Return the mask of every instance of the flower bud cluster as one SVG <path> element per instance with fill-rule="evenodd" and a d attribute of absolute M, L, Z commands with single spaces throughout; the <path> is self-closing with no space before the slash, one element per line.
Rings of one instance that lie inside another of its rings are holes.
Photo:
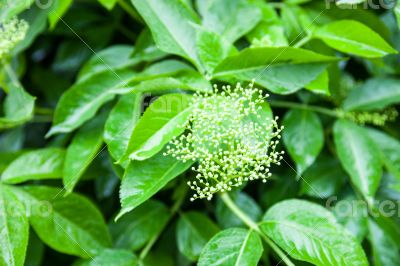
<path fill-rule="evenodd" d="M 12 49 L 21 41 L 25 38 L 26 33 L 28 29 L 28 23 L 23 20 L 19 20 L 15 18 L 2 22 L 0 22 L 0 60 L 7 56 Z"/>
<path fill-rule="evenodd" d="M 343 113 L 343 116 L 348 119 L 356 123 L 363 125 L 367 124 L 371 124 L 377 126 L 384 126 L 387 122 L 391 122 L 395 121 L 398 115 L 397 109 L 393 108 L 388 108 L 384 110 L 377 112 L 349 112 Z"/>
<path fill-rule="evenodd" d="M 251 180 L 261 180 L 265 182 L 271 176 L 270 169 L 271 164 L 280 164 L 283 152 L 276 151 L 282 129 L 277 123 L 278 117 L 273 118 L 262 116 L 262 105 L 268 96 L 263 96 L 262 91 L 253 87 L 253 83 L 244 89 L 239 83 L 233 88 L 224 85 L 220 93 L 215 85 L 212 94 L 195 94 L 193 98 L 193 112 L 183 127 L 187 129 L 187 133 L 173 139 L 167 147 L 166 155 L 171 155 L 182 162 L 191 161 L 196 162 L 192 170 L 196 173 L 195 180 L 187 183 L 195 192 L 191 199 L 192 201 L 198 198 L 206 198 L 210 201 L 214 193 L 228 191 L 238 187 Z"/>

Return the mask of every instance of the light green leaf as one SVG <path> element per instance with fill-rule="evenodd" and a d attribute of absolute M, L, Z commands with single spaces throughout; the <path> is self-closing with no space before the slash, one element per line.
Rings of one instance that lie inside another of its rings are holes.
<path fill-rule="evenodd" d="M 73 2 L 73 0 L 54 0 L 52 3 L 51 8 L 49 14 L 49 18 L 50 28 L 53 29 L 54 29 L 59 20 L 62 20 L 62 16 L 66 13 L 68 9 Z"/>
<path fill-rule="evenodd" d="M 63 169 L 63 183 L 67 193 L 71 192 L 85 171 L 94 159 L 97 156 L 103 142 L 103 132 L 105 119 L 105 115 L 101 113 L 101 115 L 88 122 L 82 127 L 81 127 L 72 140 L 70 145 L 68 147 L 66 153 L 65 161 Z"/>
<path fill-rule="evenodd" d="M 140 117 L 142 109 L 142 94 L 138 93 L 128 93 L 130 94 L 123 95 L 118 102 L 114 107 L 110 113 L 107 119 L 105 126 L 104 135 L 104 139 L 107 144 L 108 149 L 111 155 L 115 160 L 119 160 L 125 153 L 127 149 L 132 132 Z"/>
<path fill-rule="evenodd" d="M 114 247 L 135 251 L 141 248 L 160 232 L 166 224 L 169 218 L 169 211 L 163 203 L 151 199 L 149 200 L 121 218 L 117 222 L 111 221 L 109 227 L 113 239 Z"/>
<path fill-rule="evenodd" d="M 131 66 L 141 62 L 135 58 L 130 57 L 134 50 L 133 46 L 123 45 L 114 45 L 103 50 L 99 52 L 86 62 L 80 70 L 77 78 L 78 82 L 82 82 L 84 80 L 101 72 L 113 72 L 118 69 L 122 69 Z"/>
<path fill-rule="evenodd" d="M 305 86 L 306 89 L 316 93 L 325 95 L 329 96 L 330 95 L 329 86 L 329 76 L 328 71 L 324 71 L 314 80 L 312 82 Z"/>
<path fill-rule="evenodd" d="M 139 265 L 138 259 L 133 253 L 126 250 L 118 249 L 104 249 L 96 256 L 89 260 L 81 262 L 73 265 L 76 266 L 134 266 Z"/>
<path fill-rule="evenodd" d="M 10 84 L 10 90 L 5 100 L 4 105 L 4 117 L 0 117 L 0 129 L 6 129 L 14 127 L 22 124 L 30 120 L 33 116 L 35 97 L 33 97 L 29 94 L 21 87 L 15 84 Z"/>
<path fill-rule="evenodd" d="M 208 5 L 208 6 L 203 15 L 203 24 L 206 29 L 211 30 L 218 34 L 231 43 L 233 43 L 252 29 L 261 20 L 261 12 L 256 6 L 251 4 L 247 1 L 239 0 L 232 0 L 228 1 L 220 0 L 211 0 Z"/>
<path fill-rule="evenodd" d="M 237 52 L 234 46 L 233 46 L 219 35 L 211 31 L 208 31 L 200 27 L 197 31 L 196 46 L 198 55 L 207 72 L 212 73 L 215 67 L 224 59 L 229 55 L 233 55 Z"/>
<path fill-rule="evenodd" d="M 400 103 L 400 80 L 392 78 L 372 78 L 367 81 L 362 85 L 352 90 L 348 96 L 343 103 L 344 110 L 371 110 L 382 109 L 388 106 L 393 104 Z"/>
<path fill-rule="evenodd" d="M 276 204 L 267 211 L 260 225 L 261 230 L 293 258 L 320 266 L 332 265 L 343 266 L 367 266 L 368 262 L 361 245 L 343 228 L 337 223 L 333 215 L 328 211 L 322 207 L 316 204 L 301 200 L 287 200 Z"/>
<path fill-rule="evenodd" d="M 183 254 L 189 259 L 193 261 L 197 260 L 197 259 L 206 243 L 217 233 L 219 232 L 219 229 L 208 217 L 201 213 L 192 211 L 192 212 L 183 213 L 180 217 L 178 221 L 176 235 L 178 247 L 179 251 Z"/>
<path fill-rule="evenodd" d="M 5 170 L 2 175 L 1 181 L 5 183 L 14 184 L 21 183 L 30 180 L 53 179 L 62 177 L 62 169 L 64 161 L 65 153 L 64 149 L 56 148 L 46 148 L 44 149 L 36 150 L 24 153 L 12 162 L 10 164 Z"/>
<path fill-rule="evenodd" d="M 369 58 L 382 57 L 388 54 L 398 53 L 394 48 L 393 48 L 381 37 L 374 31 L 358 21 L 350 20 L 340 20 L 328 24 L 316 30 L 314 34 L 314 37 L 321 39 L 329 46 L 339 51 Z"/>
<path fill-rule="evenodd" d="M 312 197 L 319 198 L 328 198 L 338 194 L 342 185 L 343 185 L 346 179 L 346 174 L 342 168 L 339 161 L 331 157 L 324 155 L 322 155 L 303 173 L 301 181 L 301 187 L 300 192 Z"/>
<path fill-rule="evenodd" d="M 98 0 L 106 9 L 111 10 L 113 9 L 117 2 L 117 0 Z"/>
<path fill-rule="evenodd" d="M 102 250 L 111 244 L 110 238 L 107 227 L 101 214 L 97 208 L 86 198 L 77 194 L 72 193 L 65 197 L 61 195 L 62 190 L 55 188 L 40 186 L 27 186 L 21 188 L 17 187 L 13 188 L 14 192 L 21 201 L 28 206 L 32 206 L 29 221 L 31 225 L 41 240 L 50 247 L 55 250 L 62 253 L 78 256 L 84 258 L 89 258 L 97 254 Z"/>
<path fill-rule="evenodd" d="M 63 95 L 60 99 L 55 112 L 52 129 L 47 133 L 47 137 L 59 133 L 64 133 L 72 131 L 94 116 L 98 110 L 104 103 L 113 99 L 116 94 L 129 92 L 128 83 L 135 76 L 134 72 L 126 70 L 121 71 L 98 73 L 83 81 L 74 85 L 68 90 Z"/>
<path fill-rule="evenodd" d="M 153 157 L 143 161 L 131 161 L 125 172 L 120 189 L 120 196 L 122 209 L 116 219 L 118 219 L 123 215 L 129 212 L 144 202 L 155 194 L 165 186 L 170 181 L 185 171 L 191 166 L 192 162 L 183 163 L 170 156 L 164 156 L 162 151 Z"/>
<path fill-rule="evenodd" d="M 139 35 L 135 44 L 135 49 L 132 55 L 132 57 L 136 59 L 137 58 L 141 59 L 143 61 L 152 61 L 160 59 L 166 56 L 168 54 L 158 49 L 148 28 L 145 28 Z"/>
<path fill-rule="evenodd" d="M 198 20 L 185 4 L 178 0 L 163 1 L 153 0 L 144 1 L 140 0 L 131 0 L 133 4 L 143 18 L 150 29 L 157 46 L 162 50 L 166 52 L 182 56 L 192 62 L 198 67 L 201 67 L 197 55 L 195 45 L 196 32 L 193 24 L 196 24 Z"/>
<path fill-rule="evenodd" d="M 338 120 L 334 126 L 334 138 L 335 144 L 339 158 L 344 168 L 350 176 L 353 183 L 370 203 L 371 203 L 379 185 L 382 174 L 382 165 L 378 149 L 369 137 L 364 129 L 349 121 L 343 120 Z"/>
<path fill-rule="evenodd" d="M 159 152 L 163 147 L 167 143 L 175 136 L 179 135 L 184 132 L 184 128 L 179 126 L 184 124 L 191 113 L 190 96 L 183 94 L 169 94 L 160 97 L 149 106 L 135 127 L 128 145 L 127 154 L 123 157 L 123 161 L 128 155 L 131 160 L 143 160 L 149 158 Z"/>
<path fill-rule="evenodd" d="M 249 217 L 254 221 L 259 221 L 262 215 L 261 209 L 254 200 L 250 196 L 243 192 L 238 192 L 230 194 L 232 201 Z M 215 212 L 216 218 L 218 222 L 223 228 L 240 227 L 246 227 L 242 220 L 239 219 L 226 205 L 220 198 L 218 198 Z"/>
<path fill-rule="evenodd" d="M 380 151 L 381 153 L 383 163 L 386 167 L 390 173 L 400 180 L 400 142 L 396 139 L 380 131 L 372 129 L 368 129 L 367 132 L 368 135 L 373 141 Z"/>
<path fill-rule="evenodd" d="M 260 48 L 250 48 L 242 50 L 238 55 L 229 57 L 222 61 L 216 68 L 214 72 L 214 78 L 230 77 L 240 80 L 245 80 L 250 81 L 254 78 L 257 83 L 265 87 L 275 93 L 284 94 L 292 93 L 307 85 L 314 80 L 324 72 L 330 62 L 339 60 L 336 58 L 315 53 L 304 49 L 288 47 L 262 47 Z"/>
<path fill-rule="evenodd" d="M 323 129 L 319 117 L 315 113 L 305 110 L 299 110 L 293 109 L 286 114 L 283 123 L 285 128 L 283 132 L 283 139 L 285 146 L 293 160 L 296 162 L 297 176 L 301 176 L 304 171 L 313 163 L 323 147 L 324 140 Z"/>
<path fill-rule="evenodd" d="M 14 0 L 12 1 L 4 1 L 0 2 L 0 21 L 2 21 L 13 18 L 14 17 L 26 9 L 28 9 L 34 1 L 35 0 Z"/>
<path fill-rule="evenodd" d="M 393 240 L 392 236 L 387 234 L 382 228 L 371 219 L 368 219 L 369 235 L 369 240 L 372 246 L 373 255 L 374 261 L 374 266 L 394 266 L 398 265 L 398 257 L 399 251 L 396 244 L 395 240 Z"/>
<path fill-rule="evenodd" d="M 0 185 L 0 266 L 23 266 L 24 264 L 28 242 L 29 230 L 28 218 L 27 220 L 25 207 L 17 198 L 7 186 Z"/>
<path fill-rule="evenodd" d="M 231 228 L 220 232 L 211 239 L 206 245 L 200 255 L 198 263 L 199 266 L 229 266 L 233 265 L 248 266 L 257 266 L 263 251 L 262 243 L 259 237 L 254 231 L 238 228 Z"/>

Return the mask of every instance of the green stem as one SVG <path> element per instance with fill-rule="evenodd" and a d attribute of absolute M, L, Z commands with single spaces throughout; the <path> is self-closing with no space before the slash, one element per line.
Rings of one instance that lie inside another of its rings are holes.
<path fill-rule="evenodd" d="M 130 16 L 139 22 L 143 23 L 143 21 L 136 11 L 131 5 L 127 3 L 123 0 L 117 0 L 117 1 L 121 8 L 125 10 Z"/>
<path fill-rule="evenodd" d="M 312 39 L 312 36 L 309 34 L 307 35 L 302 39 L 293 45 L 293 47 L 297 48 L 301 47 Z"/>
<path fill-rule="evenodd" d="M 159 233 L 154 236 L 147 244 L 142 250 L 139 256 L 140 261 L 141 261 L 145 258 L 160 236 L 161 234 L 172 219 L 176 214 L 182 205 L 185 199 L 187 192 L 186 194 L 186 190 L 175 203 L 172 207 L 171 210 L 170 215 L 167 221 L 164 226 L 159 232 Z"/>
<path fill-rule="evenodd" d="M 273 100 L 268 101 L 268 102 L 272 107 L 283 108 L 290 108 L 306 110 L 317 112 L 323 114 L 334 117 L 340 117 L 340 115 L 334 110 L 332 110 L 325 108 L 317 106 L 303 104 L 299 103 L 283 101 Z"/>
<path fill-rule="evenodd" d="M 262 233 L 257 224 L 240 209 L 232 200 L 228 194 L 229 193 L 222 193 L 224 194 L 220 194 L 221 198 L 230 210 L 240 219 L 251 229 L 258 233 L 262 238 L 276 253 L 282 260 L 286 265 L 291 266 L 296 266 L 283 251 L 270 239 L 263 233 Z"/>

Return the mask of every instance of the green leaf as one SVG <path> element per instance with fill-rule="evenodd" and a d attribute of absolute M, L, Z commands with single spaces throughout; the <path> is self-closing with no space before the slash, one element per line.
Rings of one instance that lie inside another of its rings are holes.
<path fill-rule="evenodd" d="M 28 243 L 29 229 L 28 219 L 26 217 L 26 213 L 25 206 L 18 201 L 18 199 L 7 186 L 0 185 L 0 262 L 0 266 L 23 266 Z"/>
<path fill-rule="evenodd" d="M 368 220 L 367 222 L 368 214 L 368 208 L 365 201 L 359 201 L 355 194 L 351 193 L 352 194 L 346 195 L 344 199 L 337 201 L 332 211 L 334 214 L 338 222 L 345 228 L 357 239 L 359 243 L 362 243 L 367 233 L 368 229 Z M 331 199 L 335 200 L 335 196 Z"/>
<path fill-rule="evenodd" d="M 243 192 L 230 193 L 232 200 L 244 213 L 254 221 L 259 221 L 262 215 L 261 209 L 254 200 L 250 196 Z M 220 198 L 218 198 L 216 208 L 215 214 L 218 222 L 223 228 L 238 227 L 246 227 L 242 220 L 239 219 L 226 205 Z"/>
<path fill-rule="evenodd" d="M 372 246 L 373 255 L 374 261 L 374 266 L 394 266 L 398 264 L 398 254 L 399 252 L 395 240 L 393 240 L 391 236 L 386 233 L 382 228 L 371 219 L 368 219 L 369 235 L 369 240 Z"/>
<path fill-rule="evenodd" d="M 73 0 L 56 0 L 52 2 L 52 5 L 49 14 L 49 18 L 50 28 L 53 29 L 54 29 L 59 20 L 62 20 L 62 16 L 66 13 L 68 9 L 73 2 Z"/>
<path fill-rule="evenodd" d="M 70 145 L 68 147 L 66 153 L 65 161 L 63 169 L 63 183 L 67 193 L 71 192 L 87 168 L 98 154 L 103 142 L 103 132 L 105 119 L 105 115 L 103 114 L 88 122 L 82 127 L 81 127 L 72 140 Z"/>
<path fill-rule="evenodd" d="M 394 10 L 395 15 L 397 20 L 398 27 L 400 28 L 400 2 L 397 2 L 395 7 Z"/>
<path fill-rule="evenodd" d="M 14 127 L 22 124 L 30 120 L 33 116 L 35 97 L 33 97 L 29 94 L 21 87 L 15 84 L 10 84 L 10 90 L 5 100 L 4 105 L 4 117 L 0 117 L 0 129 L 6 129 Z"/>
<path fill-rule="evenodd" d="M 261 224 L 261 230 L 292 257 L 298 260 L 305 261 L 319 266 L 332 265 L 342 266 L 347 265 L 363 265 L 367 266 L 368 262 L 361 245 L 343 228 L 337 223 L 333 215 L 328 211 L 319 205 L 302 200 L 297 200 L 293 199 L 280 202 L 269 209 L 265 215 Z"/>
<path fill-rule="evenodd" d="M 394 48 L 393 48 L 381 37 L 374 31 L 358 21 L 350 20 L 340 20 L 328 24 L 316 30 L 314 34 L 314 37 L 321 39 L 329 46 L 339 51 L 369 58 L 382 57 L 388 54 L 398 53 Z"/>
<path fill-rule="evenodd" d="M 364 196 L 368 202 L 372 202 L 374 195 L 378 188 L 382 174 L 382 166 L 378 149 L 369 137 L 364 129 L 349 121 L 343 120 L 338 120 L 334 126 L 334 138 L 335 144 L 339 158 L 344 168 L 350 176 L 353 183 Z"/>
<path fill-rule="evenodd" d="M 131 71 L 126 70 L 122 71 L 98 73 L 83 81 L 74 85 L 64 93 L 59 102 L 55 111 L 54 119 L 52 128 L 47 134 L 48 137 L 57 133 L 67 133 L 77 128 L 95 115 L 98 110 L 104 103 L 113 99 L 116 94 L 129 92 L 131 90 L 127 86 L 129 81 L 134 77 L 135 73 Z"/>
<path fill-rule="evenodd" d="M 78 256 L 84 258 L 90 258 L 111 244 L 110 238 L 107 227 L 101 214 L 97 208 L 86 198 L 77 194 L 73 193 L 66 196 L 61 196 L 62 190 L 55 188 L 40 186 L 28 186 L 20 188 L 13 188 L 14 192 L 23 203 L 27 206 L 31 206 L 31 212 L 29 218 L 29 222 L 41 240 L 50 247 L 59 252 Z"/>
<path fill-rule="evenodd" d="M 14 17 L 26 9 L 28 9 L 34 1 L 35 0 L 14 0 L 12 1 L 2 1 L 0 4 L 0 21 L 2 21 L 13 18 Z"/>
<path fill-rule="evenodd" d="M 120 196 L 122 209 L 116 219 L 118 219 L 123 215 L 129 212 L 150 198 L 160 190 L 170 181 L 185 171 L 191 166 L 192 162 L 183 163 L 170 156 L 164 156 L 162 151 L 153 157 L 143 161 L 131 161 L 128 166 L 125 172 L 120 189 Z"/>
<path fill-rule="evenodd" d="M 138 122 L 134 129 L 128 146 L 127 153 L 123 158 L 124 160 L 128 155 L 131 160 L 144 160 L 154 155 L 160 151 L 166 143 L 167 143 L 174 137 L 183 133 L 184 129 L 185 128 L 179 127 L 184 124 L 191 113 L 190 96 L 183 94 L 169 94 L 160 97 L 149 106 Z"/>
<path fill-rule="evenodd" d="M 229 42 L 233 43 L 252 29 L 254 28 L 261 18 L 261 12 L 256 6 L 251 4 L 247 1 L 239 0 L 223 1 L 225 0 L 210 0 L 203 16 L 203 24 L 206 29 L 211 30 L 221 36 Z"/>
<path fill-rule="evenodd" d="M 198 263 L 199 266 L 209 266 L 213 265 L 226 266 L 236 265 L 247 266 L 257 266 L 263 251 L 262 243 L 259 237 L 254 231 L 238 228 L 231 228 L 220 232 L 211 239 L 206 245 L 202 251 Z"/>
<path fill-rule="evenodd" d="M 166 224 L 169 218 L 169 211 L 163 203 L 151 199 L 146 202 L 135 209 L 131 212 L 125 215 L 116 222 L 110 221 L 109 228 L 113 239 L 114 247 L 135 251 L 141 248 L 157 235 L 158 235 Z"/>
<path fill-rule="evenodd" d="M 343 103 L 343 108 L 346 110 L 361 110 L 366 111 L 371 110 L 382 109 L 390 105 L 400 103 L 400 80 L 392 78 L 372 78 L 362 85 L 352 90 L 348 96 Z"/>
<path fill-rule="evenodd" d="M 236 53 L 235 47 L 233 46 L 219 35 L 211 31 L 208 31 L 200 27 L 197 31 L 196 44 L 197 52 L 200 59 L 205 68 L 208 73 L 212 73 L 216 66 L 224 59 L 229 55 L 232 55 Z"/>
<path fill-rule="evenodd" d="M 240 80 L 245 80 L 250 81 L 254 78 L 257 83 L 265 87 L 275 93 L 284 94 L 292 93 L 307 85 L 321 75 L 327 67 L 330 62 L 339 60 L 336 58 L 315 53 L 304 49 L 288 47 L 262 47 L 260 48 L 248 48 L 243 50 L 237 55 L 229 57 L 222 61 L 216 68 L 214 72 L 214 78 L 231 77 Z"/>
<path fill-rule="evenodd" d="M 147 1 L 135 0 L 131 0 L 133 4 L 148 25 L 151 31 L 158 48 L 168 53 L 179 55 L 187 59 L 193 63 L 198 67 L 200 67 L 199 59 L 198 59 L 195 46 L 195 42 L 196 32 L 193 24 L 196 24 L 198 20 L 185 4 L 178 0 L 163 1 L 151 0 Z"/>
<path fill-rule="evenodd" d="M 380 131 L 372 129 L 368 129 L 367 132 L 368 135 L 373 141 L 380 151 L 381 153 L 383 163 L 386 167 L 390 173 L 400 180 L 400 142 L 396 139 Z"/>
<path fill-rule="evenodd" d="M 301 182 L 301 189 L 300 191 L 306 195 L 317 198 L 328 198 L 338 194 L 340 190 L 346 179 L 346 174 L 342 169 L 339 161 L 331 157 L 324 155 L 322 155 L 303 173 Z"/>
<path fill-rule="evenodd" d="M 111 10 L 113 9 L 117 2 L 117 0 L 98 0 L 106 9 Z"/>
<path fill-rule="evenodd" d="M 134 50 L 133 46 L 123 45 L 115 45 L 103 50 L 94 55 L 90 60 L 86 62 L 80 70 L 78 76 L 78 83 L 97 74 L 101 72 L 113 72 L 117 70 L 129 67 L 139 63 L 139 60 L 130 57 Z"/>
<path fill-rule="evenodd" d="M 138 258 L 132 253 L 126 250 L 118 249 L 104 249 L 97 255 L 89 260 L 81 262 L 73 265 L 76 266 L 134 266 L 139 265 Z"/>
<path fill-rule="evenodd" d="M 131 93 L 122 96 L 118 102 L 114 107 L 110 113 L 107 119 L 105 126 L 104 135 L 104 139 L 107 144 L 108 149 L 111 155 L 115 160 L 119 160 L 125 153 L 127 149 L 132 132 L 140 117 L 142 109 L 142 99 L 143 95 L 139 93 Z"/>
<path fill-rule="evenodd" d="M 56 148 L 43 148 L 45 149 L 36 150 L 24 153 L 12 162 L 10 164 L 5 170 L 2 175 L 1 181 L 5 183 L 14 184 L 21 183 L 30 180 L 53 179 L 62 177 L 62 169 L 64 161 L 65 153 L 64 149 Z"/>
<path fill-rule="evenodd" d="M 305 110 L 299 110 L 293 109 L 286 114 L 283 123 L 285 128 L 283 132 L 283 141 L 290 155 L 296 163 L 297 176 L 301 176 L 304 171 L 315 161 L 323 146 L 324 140 L 323 129 L 319 117 L 315 113 Z"/>
<path fill-rule="evenodd" d="M 306 89 L 316 93 L 325 95 L 330 96 L 329 85 L 329 76 L 328 71 L 324 71 L 314 80 L 304 87 L 306 88 Z"/>
<path fill-rule="evenodd" d="M 183 254 L 189 259 L 193 261 L 197 260 L 197 259 L 206 243 L 216 234 L 219 232 L 219 229 L 208 217 L 201 213 L 192 211 L 192 212 L 183 213 L 180 217 L 178 221 L 176 234 L 178 247 L 179 251 Z"/>
<path fill-rule="evenodd" d="M 152 61 L 160 59 L 166 56 L 167 54 L 157 48 L 152 37 L 151 33 L 148 28 L 145 28 L 139 35 L 135 44 L 135 49 L 132 55 L 133 58 L 138 58 L 142 60 L 143 61 Z"/>

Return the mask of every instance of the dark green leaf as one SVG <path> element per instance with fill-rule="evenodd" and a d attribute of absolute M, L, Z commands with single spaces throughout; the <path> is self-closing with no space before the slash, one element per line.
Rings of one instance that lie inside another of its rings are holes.
<path fill-rule="evenodd" d="M 368 262 L 361 245 L 343 228 L 337 223 L 333 215 L 328 211 L 322 207 L 316 204 L 301 200 L 286 200 L 275 205 L 267 211 L 260 226 L 263 231 L 286 252 L 293 258 L 311 263 L 319 266 L 332 265 L 342 266 L 345 265 L 363 265 L 367 266 Z"/>
<path fill-rule="evenodd" d="M 369 110 L 382 109 L 392 104 L 400 103 L 400 80 L 395 79 L 391 78 L 374 78 L 369 80 L 364 84 L 354 89 L 350 93 L 343 103 L 344 109 L 349 110 Z"/>
<path fill-rule="evenodd" d="M 324 155 L 319 156 L 314 164 L 305 171 L 302 176 L 301 182 L 301 192 L 309 196 L 317 198 L 328 198 L 335 195 L 339 192 L 341 187 L 344 183 L 346 179 L 346 174 L 342 169 L 339 161 L 331 157 Z"/>
<path fill-rule="evenodd" d="M 364 129 L 351 122 L 344 120 L 338 120 L 334 126 L 334 138 L 335 144 L 339 158 L 344 168 L 350 176 L 353 183 L 369 202 L 372 202 L 374 195 L 378 188 L 382 173 L 382 165 L 378 149 L 369 137 Z"/>
<path fill-rule="evenodd" d="M 217 233 L 219 232 L 219 229 L 208 217 L 201 213 L 197 212 L 188 212 L 181 215 L 178 221 L 177 228 L 177 242 L 179 250 L 183 254 L 189 259 L 193 261 L 197 259 L 206 243 Z"/>
<path fill-rule="evenodd" d="M 67 193 L 71 192 L 87 168 L 98 154 L 99 151 L 103 142 L 103 134 L 105 115 L 103 114 L 86 123 L 76 134 L 72 140 L 71 144 L 67 148 L 64 166 L 63 169 L 63 183 Z"/>
<path fill-rule="evenodd" d="M 43 149 L 27 152 L 23 154 L 13 161 L 5 170 L 2 175 L 1 181 L 6 183 L 15 184 L 24 182 L 30 180 L 53 179 L 62 177 L 62 169 L 64 161 L 65 154 L 65 150 L 58 148 L 47 148 Z"/>
<path fill-rule="evenodd" d="M 323 129 L 319 117 L 315 113 L 305 110 L 300 110 L 292 109 L 286 115 L 283 124 L 285 128 L 283 132 L 283 141 L 290 155 L 296 163 L 297 176 L 301 176 L 304 171 L 311 165 L 312 165 L 322 148 L 324 141 Z"/>
<path fill-rule="evenodd" d="M 378 130 L 368 129 L 367 133 L 379 149 L 382 155 L 383 163 L 391 174 L 392 174 L 400 180 L 400 142 L 396 139 Z"/>
<path fill-rule="evenodd" d="M 104 139 L 107 144 L 109 152 L 115 160 L 119 160 L 125 153 L 127 149 L 132 132 L 136 124 L 140 117 L 142 109 L 142 94 L 138 93 L 131 93 L 122 96 L 118 102 L 112 110 L 109 115 L 105 125 L 104 135 Z"/>
<path fill-rule="evenodd" d="M 97 255 L 89 260 L 82 262 L 78 263 L 73 266 L 134 266 L 139 265 L 138 258 L 132 253 L 126 250 L 114 249 L 104 249 Z"/>
<path fill-rule="evenodd" d="M 111 221 L 109 225 L 110 230 L 113 240 L 115 248 L 116 247 L 135 251 L 141 248 L 161 231 L 167 222 L 169 217 L 169 212 L 166 206 L 160 202 L 153 200 L 149 200 L 121 218 L 117 222 Z"/>
<path fill-rule="evenodd" d="M 259 237 L 254 231 L 238 228 L 231 228 L 220 232 L 211 239 L 206 245 L 200 255 L 198 266 L 209 266 L 213 265 L 226 266 L 236 265 L 247 266 L 257 266 L 263 251 L 262 243 Z"/>
<path fill-rule="evenodd" d="M 52 248 L 60 252 L 78 256 L 84 258 L 89 258 L 110 245 L 110 238 L 107 227 L 101 214 L 95 206 L 86 198 L 77 194 L 72 193 L 65 197 L 61 195 L 62 190 L 55 188 L 40 186 L 27 186 L 22 188 L 14 188 L 13 191 L 26 206 L 31 206 L 31 212 L 29 218 L 29 222 L 42 241 Z"/>
<path fill-rule="evenodd" d="M 369 219 L 368 222 L 370 236 L 369 239 L 371 243 L 374 257 L 374 266 L 394 266 L 398 264 L 399 251 L 395 242 L 392 238 L 393 237 L 389 235 L 381 228 L 371 219 Z"/>
<path fill-rule="evenodd" d="M 253 199 L 249 196 L 243 192 L 237 192 L 230 195 L 234 203 L 248 216 L 254 221 L 259 221 L 262 215 L 261 209 Z M 246 227 L 242 220 L 239 219 L 225 204 L 222 200 L 218 198 L 215 214 L 218 222 L 221 226 L 225 228 L 236 227 Z"/>
<path fill-rule="evenodd" d="M 164 156 L 162 151 L 153 157 L 143 161 L 131 161 L 128 166 L 123 177 L 120 192 L 120 196 L 122 209 L 116 219 L 129 212 L 147 200 L 155 194 L 161 189 L 170 181 L 182 173 L 189 168 L 192 162 L 183 163 L 170 156 Z"/>

